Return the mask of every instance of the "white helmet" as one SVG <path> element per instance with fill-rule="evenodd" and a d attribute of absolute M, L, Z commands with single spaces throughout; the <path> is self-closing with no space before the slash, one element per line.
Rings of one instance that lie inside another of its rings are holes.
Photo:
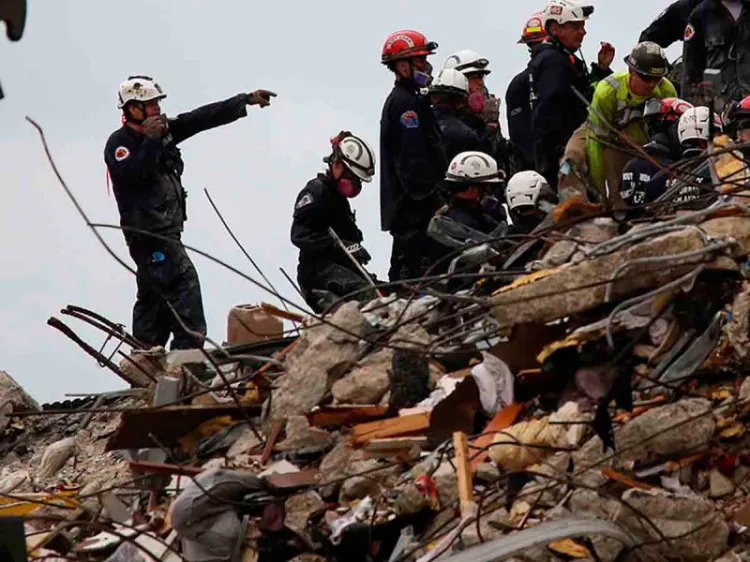
<path fill-rule="evenodd" d="M 453 54 L 447 58 L 443 66 L 443 70 L 453 68 L 465 74 L 476 73 L 481 73 L 485 75 L 492 73 L 488 68 L 489 62 L 486 58 L 481 57 L 478 53 L 470 50 L 462 50 Z"/>
<path fill-rule="evenodd" d="M 468 96 L 469 92 L 469 84 L 465 75 L 456 69 L 448 68 L 440 71 L 432 83 L 429 89 L 430 92 L 456 94 Z"/>
<path fill-rule="evenodd" d="M 551 189 L 545 178 L 535 171 L 528 170 L 516 173 L 509 181 L 506 188 L 506 201 L 510 211 L 522 206 L 535 206 L 540 194 L 544 188 Z"/>
<path fill-rule="evenodd" d="M 561 25 L 572 22 L 586 21 L 594 11 L 594 7 L 589 5 L 581 5 L 571 0 L 550 0 L 542 13 L 542 19 L 545 29 L 549 22 L 554 21 Z"/>
<path fill-rule="evenodd" d="M 501 182 L 500 173 L 495 159 L 485 153 L 477 151 L 467 151 L 459 154 L 452 160 L 446 173 L 445 180 L 450 182 L 461 183 L 496 183 Z"/>
<path fill-rule="evenodd" d="M 709 108 L 704 106 L 700 106 L 687 109 L 680 118 L 678 125 L 678 139 L 681 144 L 693 140 L 699 140 L 708 141 L 710 137 L 710 130 L 709 123 L 711 112 Z M 714 122 L 717 131 L 723 131 L 723 124 L 717 114 L 714 114 Z"/>
<path fill-rule="evenodd" d="M 346 167 L 364 182 L 370 182 L 375 173 L 375 154 L 369 144 L 361 138 L 347 132 L 343 132 L 331 140 L 333 147 L 332 159 L 340 159 Z M 330 163 L 331 157 L 324 159 Z"/>
<path fill-rule="evenodd" d="M 119 96 L 118 109 L 122 109 L 130 101 L 147 102 L 153 100 L 163 99 L 167 97 L 161 87 L 151 77 L 145 76 L 130 76 L 127 80 L 120 85 L 118 95 Z"/>

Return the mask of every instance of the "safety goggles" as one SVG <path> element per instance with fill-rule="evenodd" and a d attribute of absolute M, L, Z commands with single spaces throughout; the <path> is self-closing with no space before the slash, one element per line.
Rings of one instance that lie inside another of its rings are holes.
<path fill-rule="evenodd" d="M 638 72 L 636 72 L 637 76 L 644 82 L 651 84 L 655 84 L 662 80 L 664 76 L 652 76 Z"/>

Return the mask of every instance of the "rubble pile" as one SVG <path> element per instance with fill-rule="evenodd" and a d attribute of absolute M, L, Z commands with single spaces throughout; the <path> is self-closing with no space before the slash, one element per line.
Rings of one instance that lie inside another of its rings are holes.
<path fill-rule="evenodd" d="M 322 317 L 302 317 L 264 305 L 270 315 L 295 322 L 298 330 L 206 352 L 134 351 L 120 366 L 135 388 L 40 408 L 6 373 L 0 373 L 0 516 L 20 517 L 29 556 L 53 559 L 119 560 L 340 560 L 427 561 L 436 560 L 675 560 L 700 562 L 750 560 L 750 435 L 745 429 L 750 410 L 750 280 L 750 220 L 744 207 L 724 198 L 707 209 L 634 225 L 592 215 L 569 201 L 555 213 L 556 234 L 533 240 L 524 252 L 534 255 L 510 282 L 486 265 L 480 286 L 448 294 L 435 287 L 407 296 L 390 295 L 368 303 L 344 302 Z"/>

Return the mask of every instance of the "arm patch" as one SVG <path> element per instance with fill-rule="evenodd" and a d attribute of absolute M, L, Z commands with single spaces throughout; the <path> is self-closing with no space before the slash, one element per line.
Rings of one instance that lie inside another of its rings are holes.
<path fill-rule="evenodd" d="M 684 37 L 684 41 L 687 42 L 691 40 L 695 35 L 695 29 L 692 24 L 688 24 L 686 28 L 685 27 Z"/>
<path fill-rule="evenodd" d="M 298 201 L 295 206 L 295 210 L 299 210 L 313 203 L 314 201 L 313 197 L 310 193 L 306 193 Z"/>
<path fill-rule="evenodd" d="M 400 115 L 400 122 L 402 126 L 408 129 L 412 129 L 419 128 L 419 118 L 417 114 L 414 110 L 409 110 Z"/>
<path fill-rule="evenodd" d="M 117 162 L 120 162 L 126 159 L 130 156 L 130 152 L 128 148 L 124 146 L 118 146 L 114 152 L 114 157 Z"/>

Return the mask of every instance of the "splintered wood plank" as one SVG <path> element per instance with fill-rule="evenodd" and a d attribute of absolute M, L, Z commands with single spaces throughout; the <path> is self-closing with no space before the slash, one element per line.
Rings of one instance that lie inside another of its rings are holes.
<path fill-rule="evenodd" d="M 455 454 L 455 463 L 457 472 L 458 488 L 460 503 L 460 510 L 462 519 L 466 518 L 472 513 L 473 496 L 472 473 L 469 461 L 468 444 L 467 434 L 461 432 L 455 432 L 453 435 Z"/>
<path fill-rule="evenodd" d="M 262 311 L 270 315 L 280 318 L 292 321 L 292 322 L 301 323 L 303 322 L 304 318 L 303 316 L 286 310 L 283 310 L 271 304 L 265 302 L 260 305 Z"/>
<path fill-rule="evenodd" d="M 497 432 L 503 431 L 513 425 L 520 414 L 523 410 L 525 404 L 511 404 L 500 411 L 486 427 L 483 433 L 473 441 L 472 448 L 481 450 L 471 458 L 470 465 L 473 474 L 476 472 L 478 465 L 485 461 L 489 454 L 489 449 L 486 449 L 493 441 Z"/>
<path fill-rule="evenodd" d="M 429 429 L 430 412 L 421 413 L 393 418 L 361 424 L 354 426 L 352 436 L 355 445 L 364 445 L 375 439 L 403 436 L 425 432 Z"/>
<path fill-rule="evenodd" d="M 387 408 L 383 406 L 373 405 L 366 405 L 362 406 L 326 406 L 305 414 L 311 426 L 320 427 L 338 427 L 351 424 L 363 423 L 385 418 L 387 413 Z"/>

